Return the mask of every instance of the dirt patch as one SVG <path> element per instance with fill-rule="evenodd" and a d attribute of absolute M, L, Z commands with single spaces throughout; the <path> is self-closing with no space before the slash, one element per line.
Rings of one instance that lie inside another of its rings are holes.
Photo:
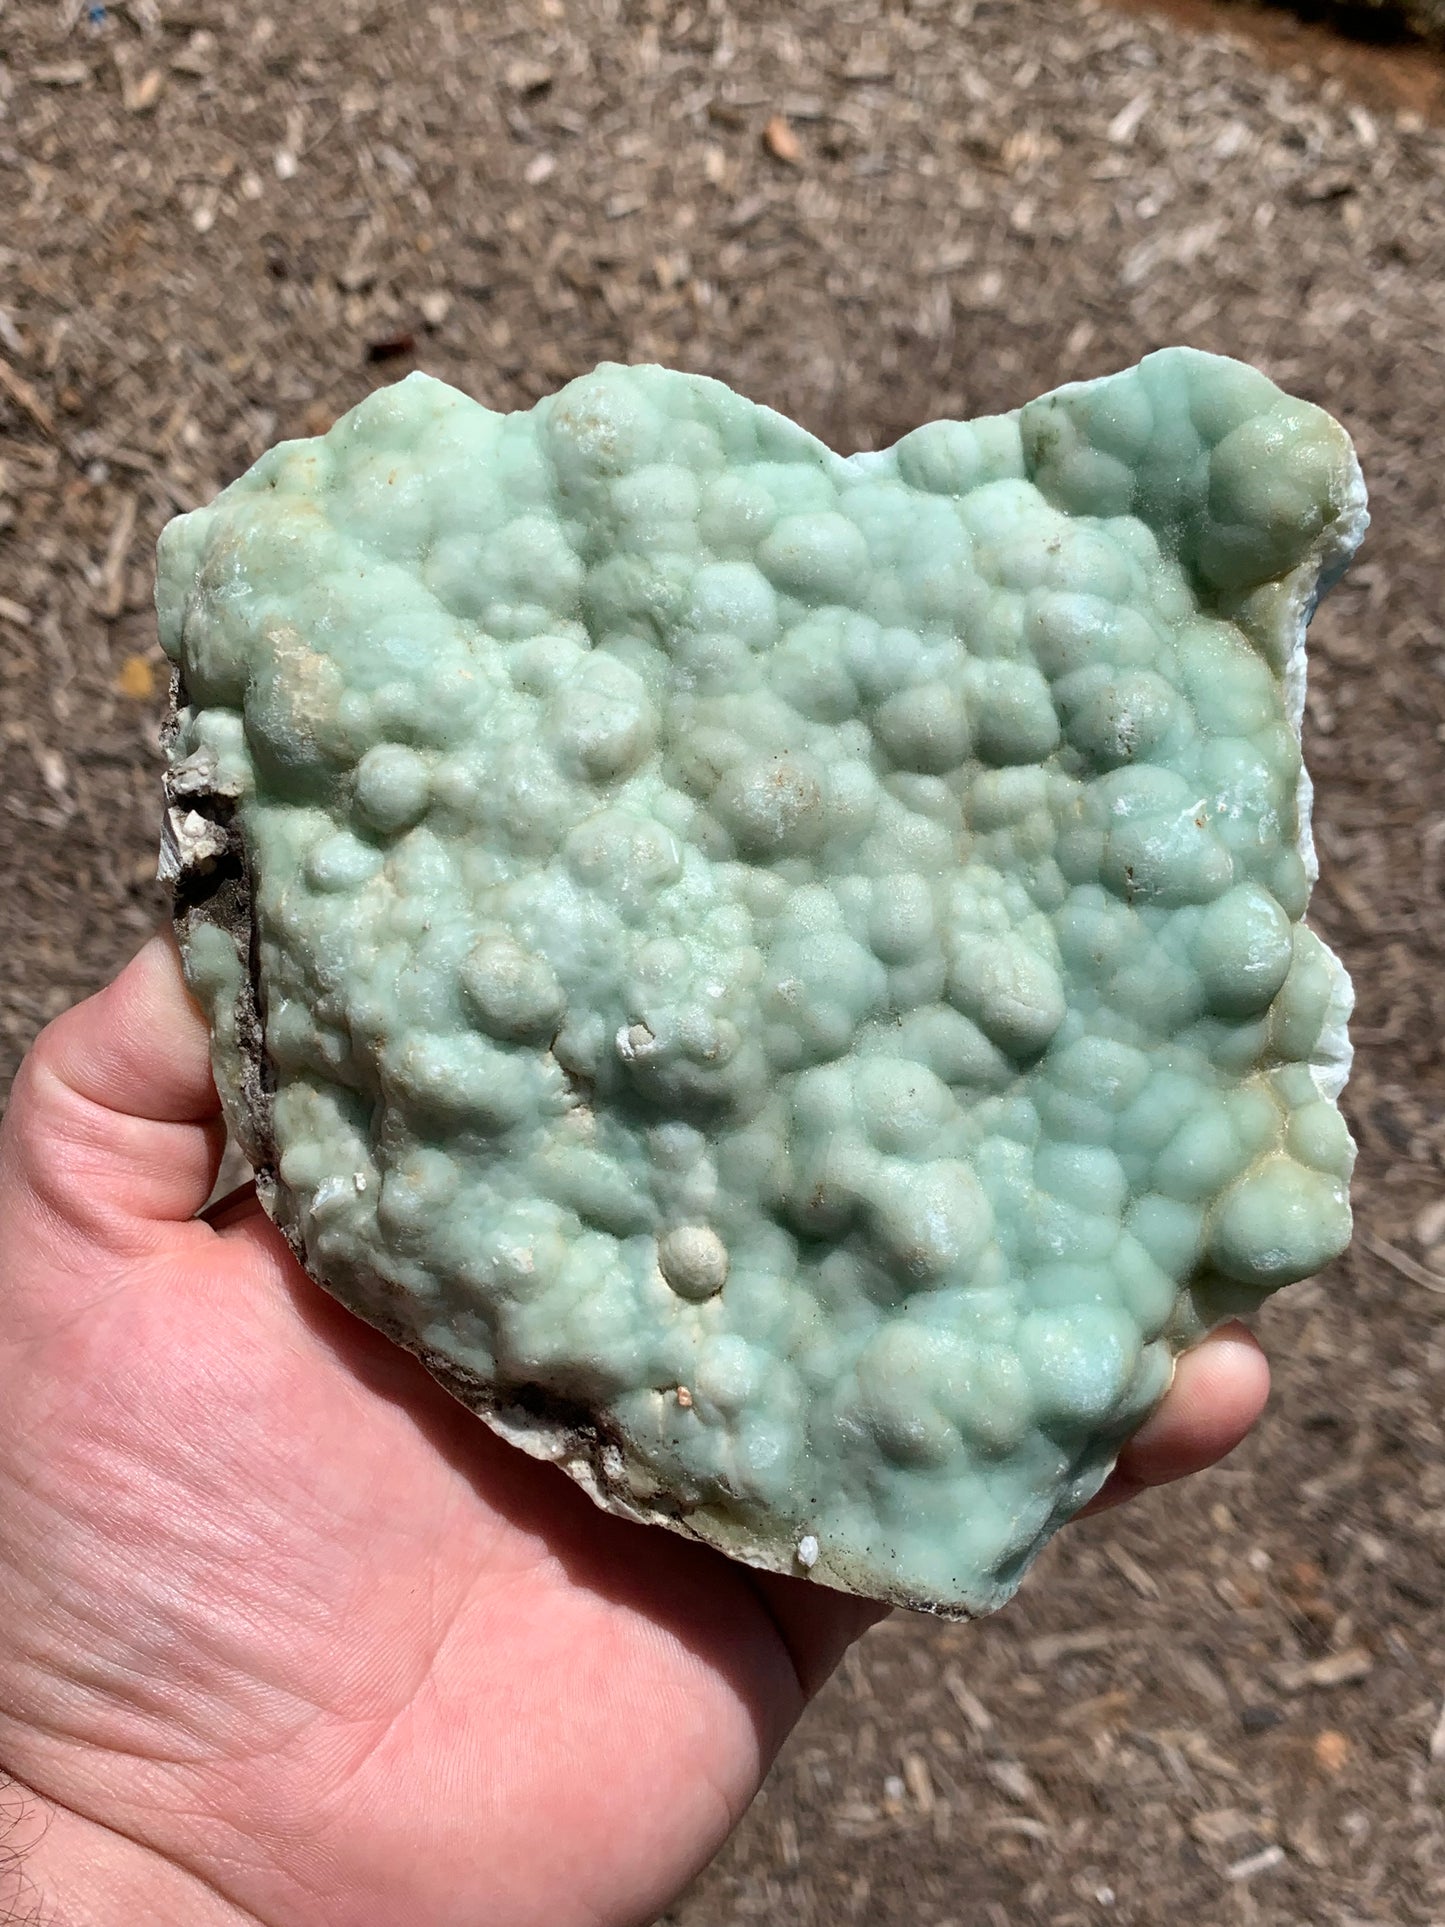
<path fill-rule="evenodd" d="M 1187 1491 L 1070 1532 L 1009 1611 L 976 1629 L 895 1620 L 868 1639 L 804 1725 L 730 1849 L 670 1918 L 680 1927 L 747 1921 L 1009 1927 L 1011 1923 L 1436 1923 L 1444 1915 L 1445 1437 L 1442 1433 L 1445 1093 L 1439 1013 L 1445 843 L 1441 393 L 1445 393 L 1445 140 L 1426 95 L 1377 92 L 1365 54 L 1268 58 L 1229 8 L 1224 33 L 1053 0 L 803 0 L 799 5 L 541 0 L 462 13 L 395 0 L 334 0 L 298 13 L 206 0 L 93 9 L 10 0 L 0 54 L 0 821 L 6 967 L 0 1011 L 7 1068 L 46 1016 L 100 981 L 151 926 L 161 683 L 148 604 L 154 535 L 281 435 L 315 431 L 375 385 L 421 363 L 497 406 L 523 405 L 602 358 L 656 359 L 716 374 L 848 448 L 884 443 L 928 416 L 997 410 L 1175 339 L 1245 356 L 1342 418 L 1357 437 L 1377 517 L 1359 566 L 1320 616 L 1308 721 L 1326 874 L 1315 917 L 1356 973 L 1361 1240 L 1326 1280 L 1289 1292 L 1261 1321 L 1279 1366 L 1276 1404 L 1252 1445 Z"/>

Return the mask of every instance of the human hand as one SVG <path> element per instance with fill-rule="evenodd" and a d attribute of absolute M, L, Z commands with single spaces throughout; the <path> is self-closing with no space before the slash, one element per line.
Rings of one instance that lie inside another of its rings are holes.
<path fill-rule="evenodd" d="M 880 1609 L 816 1585 L 747 1569 L 684 1539 L 604 1515 L 561 1473 L 504 1445 L 399 1351 L 307 1281 L 252 1198 L 196 1218 L 213 1184 L 223 1137 L 202 1019 L 185 993 L 173 942 L 155 938 L 110 987 L 50 1026 L 23 1069 L 0 1138 L 0 1763 L 38 1802 L 27 1880 L 79 1927 L 615 1927 L 651 1919 L 722 1844 L 809 1698 Z M 1202 1467 L 1234 1447 L 1264 1406 L 1268 1369 L 1252 1338 L 1234 1326 L 1182 1360 L 1169 1398 L 1127 1449 L 1100 1504 Z"/>

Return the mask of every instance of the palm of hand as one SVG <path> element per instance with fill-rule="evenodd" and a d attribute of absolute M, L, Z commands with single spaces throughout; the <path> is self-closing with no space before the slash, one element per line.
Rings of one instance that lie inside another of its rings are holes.
<path fill-rule="evenodd" d="M 182 994 L 173 948 L 157 942 L 106 992 L 59 1022 L 21 1078 L 0 1150 L 0 1761 L 74 1830 L 115 1885 L 141 1862 L 165 1873 L 153 1919 L 316 1927 L 525 1927 L 649 1920 L 722 1841 L 808 1697 L 876 1611 L 834 1593 L 750 1572 L 699 1546 L 604 1516 L 560 1474 L 505 1447 L 398 1352 L 313 1289 L 254 1206 L 213 1225 L 190 1216 L 210 1188 L 220 1135 L 200 1022 Z M 1130 1456 L 1132 1481 L 1172 1476 L 1229 1449 L 1263 1402 L 1262 1361 L 1236 1338 L 1210 1349 Z"/>

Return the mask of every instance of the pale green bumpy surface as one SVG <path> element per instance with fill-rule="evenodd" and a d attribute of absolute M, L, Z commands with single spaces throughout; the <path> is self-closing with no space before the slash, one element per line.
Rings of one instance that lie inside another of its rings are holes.
<path fill-rule="evenodd" d="M 175 761 L 209 751 L 234 792 L 251 869 L 279 1175 L 273 1206 L 323 1283 L 426 1356 L 528 1449 L 556 1457 L 606 1503 L 686 1529 L 754 1562 L 957 1614 L 1000 1604 L 1049 1533 L 1099 1486 L 1119 1445 L 1168 1385 L 1174 1353 L 1231 1310 L 1320 1267 L 1347 1243 L 1351 1145 L 1334 1101 L 1345 1072 L 1348 979 L 1303 921 L 1312 864 L 1298 738 L 1303 628 L 1320 573 L 1337 574 L 1365 524 L 1359 473 L 1342 429 L 1240 364 L 1170 349 L 1122 375 L 1062 390 L 1006 417 L 925 426 L 885 453 L 841 459 L 795 425 L 699 376 L 606 366 L 523 414 L 500 416 L 422 375 L 371 397 L 321 439 L 278 446 L 211 506 L 171 523 L 161 542 L 160 633 L 183 678 Z M 223 929 L 192 924 L 187 965 L 217 1024 L 217 1066 L 235 1114 L 239 1074 L 227 1028 L 242 966 Z"/>

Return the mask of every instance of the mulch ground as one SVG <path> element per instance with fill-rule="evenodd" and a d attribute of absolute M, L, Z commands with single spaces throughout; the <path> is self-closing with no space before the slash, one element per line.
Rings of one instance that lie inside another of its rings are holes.
<path fill-rule="evenodd" d="M 805 1722 L 731 1846 L 667 1920 L 972 1927 L 1174 1922 L 1419 1927 L 1445 1919 L 1445 1328 L 1445 1073 L 1441 947 L 1445 921 L 1445 68 L 1430 54 L 1357 48 L 1204 0 L 1171 0 L 1168 18 L 1063 0 L 536 0 L 462 9 L 397 0 L 330 0 L 273 13 L 223 0 L 7 0 L 0 17 L 0 1064 L 7 1073 L 44 1019 L 99 983 L 161 914 L 153 878 L 161 669 L 148 604 L 155 533 L 282 436 L 316 431 L 374 386 L 421 364 L 499 407 L 521 406 L 602 358 L 659 360 L 716 374 L 847 448 L 883 444 L 926 417 L 997 410 L 1175 340 L 1246 357 L 1343 419 L 1357 439 L 1377 518 L 1358 567 L 1318 617 L 1308 727 L 1324 873 L 1313 916 L 1356 975 L 1359 1059 L 1347 1103 L 1361 1146 L 1358 1240 L 1345 1262 L 1264 1312 L 1279 1389 L 1257 1437 L 1217 1473 L 1066 1534 L 1007 1612 L 968 1629 L 896 1617 L 866 1640 Z"/>

